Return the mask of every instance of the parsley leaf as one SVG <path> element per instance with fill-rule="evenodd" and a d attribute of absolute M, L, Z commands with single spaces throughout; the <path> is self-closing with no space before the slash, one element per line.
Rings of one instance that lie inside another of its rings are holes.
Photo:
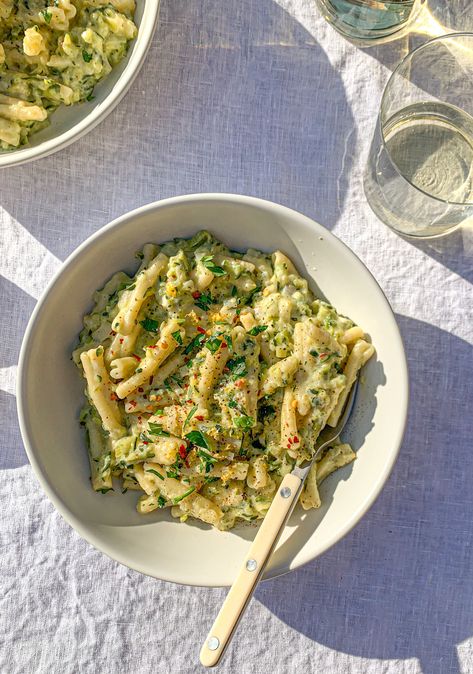
<path fill-rule="evenodd" d="M 88 53 L 85 49 L 82 51 L 83 60 L 87 63 L 91 61 L 92 59 L 92 54 Z"/>
<path fill-rule="evenodd" d="M 209 446 L 208 442 L 201 431 L 194 430 L 190 432 L 185 436 L 191 443 L 200 447 L 208 450 Z"/>
<path fill-rule="evenodd" d="M 171 333 L 172 336 L 175 341 L 180 345 L 183 343 L 182 338 L 180 331 L 176 331 L 176 332 Z"/>
<path fill-rule="evenodd" d="M 190 421 L 194 415 L 198 408 L 198 405 L 195 405 L 190 411 L 187 416 L 185 420 L 183 425 L 183 429 L 185 429 L 185 428 Z"/>
<path fill-rule="evenodd" d="M 153 319 L 147 317 L 142 321 L 140 321 L 140 324 L 146 331 L 151 332 L 157 332 L 159 327 L 159 322 Z"/>
<path fill-rule="evenodd" d="M 245 358 L 242 356 L 238 356 L 231 359 L 227 362 L 227 366 L 232 373 L 233 380 L 235 380 L 246 375 L 247 371 Z"/>
<path fill-rule="evenodd" d="M 148 427 L 149 425 L 149 432 L 153 435 L 168 437 L 170 435 L 167 431 L 163 430 L 163 428 L 161 424 L 153 423 L 154 422 L 149 422 Z"/>
<path fill-rule="evenodd" d="M 46 9 L 41 12 L 41 13 L 46 23 L 50 24 L 52 17 L 52 13 Z"/>
<path fill-rule="evenodd" d="M 189 489 L 181 495 L 173 499 L 173 504 L 175 505 L 181 501 L 195 491 L 195 487 L 192 487 Z"/>
<path fill-rule="evenodd" d="M 164 480 L 164 476 L 160 474 L 160 473 L 153 469 L 146 469 L 145 472 L 154 473 L 152 474 L 156 475 L 159 479 Z"/>
<path fill-rule="evenodd" d="M 200 261 L 204 267 L 208 269 L 216 276 L 222 276 L 227 275 L 225 271 L 222 267 L 218 266 L 213 263 L 213 255 L 203 256 Z"/>
<path fill-rule="evenodd" d="M 219 348 L 220 347 L 222 342 L 221 341 L 218 337 L 212 337 L 207 340 L 207 341 L 205 345 L 210 352 L 211 350 L 211 353 L 215 353 Z"/>
<path fill-rule="evenodd" d="M 165 507 L 166 503 L 166 499 L 161 495 L 160 495 L 157 500 L 158 507 L 161 508 Z"/>
<path fill-rule="evenodd" d="M 201 345 L 205 338 L 205 335 L 199 333 L 191 340 L 184 350 L 184 354 L 188 354 L 193 350 Z"/>
<path fill-rule="evenodd" d="M 267 330 L 268 326 L 264 325 L 260 325 L 262 326 L 255 326 L 248 331 L 248 334 L 255 336 Z"/>
<path fill-rule="evenodd" d="M 210 294 L 211 293 L 201 293 L 199 297 L 195 299 L 195 304 L 204 311 L 208 311 L 210 304 L 216 303 L 215 302 L 215 301 Z"/>

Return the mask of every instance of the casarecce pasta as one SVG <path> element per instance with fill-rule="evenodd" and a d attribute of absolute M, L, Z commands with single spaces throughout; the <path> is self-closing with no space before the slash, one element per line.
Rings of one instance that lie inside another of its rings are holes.
<path fill-rule="evenodd" d="M 30 135 L 46 126 L 50 116 L 61 104 L 69 105 L 93 99 L 94 86 L 108 74 L 125 57 L 130 41 L 136 37 L 137 29 L 133 21 L 136 0 L 0 0 L 0 150 L 11 150 L 28 142 Z"/>
<path fill-rule="evenodd" d="M 79 346 L 72 354 L 86 381 L 86 403 L 80 416 L 88 438 L 92 488 L 105 494 L 121 480 L 123 488 L 141 491 L 136 508 L 143 514 L 170 506 L 172 514 L 184 521 L 190 516 L 223 530 L 242 522 L 263 518 L 284 475 L 313 456 L 318 436 L 326 425 L 335 425 L 358 372 L 375 351 L 362 329 L 322 300 L 315 297 L 290 260 L 280 251 L 270 254 L 250 249 L 244 254 L 231 251 L 204 230 L 188 240 L 178 239 L 160 246 L 148 244 L 136 256 L 142 261 L 134 277 L 118 271 L 94 297 L 95 307 L 85 318 Z M 332 472 L 356 458 L 349 444 L 337 442 L 320 456 L 311 469 L 300 500 L 304 509 L 320 507 L 319 484 Z"/>

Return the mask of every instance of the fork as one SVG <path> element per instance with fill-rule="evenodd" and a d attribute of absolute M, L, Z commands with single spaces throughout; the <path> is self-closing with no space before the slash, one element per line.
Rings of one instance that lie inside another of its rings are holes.
<path fill-rule="evenodd" d="M 358 386 L 358 377 L 351 389 L 342 414 L 336 426 L 332 429 L 325 431 L 323 440 L 318 446 L 311 460 L 305 466 L 297 466 L 283 479 L 235 580 L 230 589 L 200 652 L 200 660 L 202 665 L 209 667 L 217 665 L 230 641 L 265 569 L 288 520 L 297 502 L 308 474 L 314 462 L 321 451 L 337 439 L 345 426 L 353 409 Z"/>

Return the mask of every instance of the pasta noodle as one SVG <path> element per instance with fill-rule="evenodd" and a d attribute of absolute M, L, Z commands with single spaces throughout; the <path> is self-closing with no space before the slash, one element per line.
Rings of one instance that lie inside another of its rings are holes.
<path fill-rule="evenodd" d="M 319 434 L 327 423 L 335 424 L 359 369 L 374 353 L 362 329 L 313 294 L 290 260 L 279 250 L 270 256 L 252 249 L 244 255 L 231 251 L 204 230 L 189 240 L 176 239 L 160 246 L 148 243 L 138 255 L 141 263 L 134 277 L 118 272 L 94 295 L 95 307 L 86 317 L 73 358 L 85 377 L 87 401 L 80 418 L 87 432 L 93 489 L 103 492 L 111 491 L 116 479 L 121 479 L 123 488 L 142 492 L 136 507 L 142 515 L 166 507 L 182 521 L 192 517 L 223 530 L 242 522 L 264 518 L 283 476 L 314 455 Z M 348 444 L 333 444 L 311 468 L 300 499 L 304 509 L 320 507 L 319 483 L 330 473 L 356 458 Z"/>

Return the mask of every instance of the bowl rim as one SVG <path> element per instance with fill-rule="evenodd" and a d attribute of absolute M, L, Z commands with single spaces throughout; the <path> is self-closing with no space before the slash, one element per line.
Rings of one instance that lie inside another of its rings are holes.
<path fill-rule="evenodd" d="M 217 587 L 227 587 L 232 583 L 212 582 L 195 582 L 191 579 L 165 573 L 154 576 L 136 564 L 131 564 L 126 555 L 112 550 L 74 514 L 58 495 L 36 455 L 35 443 L 29 429 L 28 412 L 24 392 L 27 376 L 28 359 L 36 321 L 44 306 L 52 289 L 60 282 L 70 265 L 100 238 L 116 228 L 131 222 L 141 215 L 186 202 L 213 202 L 218 201 L 262 208 L 267 212 L 285 216 L 310 226 L 314 231 L 314 235 L 321 234 L 350 255 L 359 263 L 377 287 L 385 303 L 391 318 L 391 326 L 402 356 L 398 365 L 401 379 L 401 393 L 398 403 L 399 423 L 396 431 L 391 435 L 393 450 L 382 471 L 375 487 L 371 489 L 363 505 L 348 518 L 345 525 L 329 536 L 315 555 L 308 551 L 300 556 L 296 563 L 272 567 L 263 575 L 263 581 L 287 573 L 308 563 L 324 553 L 343 538 L 355 527 L 374 504 L 388 480 L 399 454 L 406 429 L 410 394 L 407 358 L 402 337 L 393 311 L 382 289 L 372 274 L 352 249 L 331 232 L 312 219 L 289 207 L 256 197 L 227 193 L 215 193 L 188 194 L 167 198 L 146 204 L 121 215 L 105 225 L 83 241 L 66 259 L 45 288 L 30 317 L 22 343 L 19 358 L 16 390 L 17 408 L 20 432 L 29 461 L 38 480 L 46 494 L 63 518 L 89 543 L 112 559 L 142 574 L 183 585 Z"/>
<path fill-rule="evenodd" d="M 124 69 L 115 85 L 102 102 L 92 109 L 84 118 L 62 133 L 51 138 L 35 146 L 28 145 L 13 151 L 0 153 L 0 169 L 15 167 L 50 155 L 67 147 L 84 136 L 91 131 L 109 115 L 121 101 L 133 83 L 143 65 L 153 39 L 158 23 L 160 4 L 160 0 L 144 0 L 144 9 L 150 13 L 150 18 L 146 17 L 147 21 L 141 21 L 138 27 L 138 34 L 134 41 L 134 48 Z"/>

